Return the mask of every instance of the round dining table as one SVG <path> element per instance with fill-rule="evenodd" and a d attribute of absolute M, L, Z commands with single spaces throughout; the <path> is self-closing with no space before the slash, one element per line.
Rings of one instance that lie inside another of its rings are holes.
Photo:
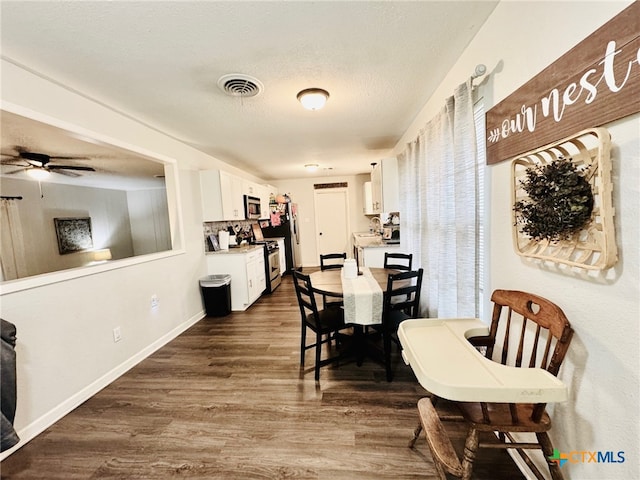
<path fill-rule="evenodd" d="M 342 269 L 328 269 L 314 272 L 310 274 L 311 283 L 314 289 L 317 293 L 334 297 L 343 297 L 342 273 Z M 354 322 L 353 329 L 352 348 L 355 354 L 358 366 L 362 365 L 363 360 L 365 356 L 369 356 L 379 361 L 383 362 L 379 348 L 371 348 L 367 341 L 368 331 L 364 329 L 373 324 L 370 323 L 361 324 Z M 368 269 L 372 277 L 378 284 L 384 295 L 387 288 L 388 278 L 390 274 L 400 273 L 401 270 L 370 267 L 362 267 Z"/>
<path fill-rule="evenodd" d="M 314 289 L 319 293 L 334 296 L 343 296 L 343 290 L 341 277 L 342 269 L 328 269 L 314 272 L 309 275 Z M 363 267 L 369 269 L 373 278 L 376 280 L 383 292 L 386 290 L 388 278 L 389 274 L 399 273 L 401 270 L 370 267 Z"/>

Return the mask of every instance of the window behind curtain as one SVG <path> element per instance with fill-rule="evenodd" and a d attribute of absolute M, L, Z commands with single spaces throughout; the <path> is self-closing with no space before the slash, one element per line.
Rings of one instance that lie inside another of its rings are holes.
<path fill-rule="evenodd" d="M 481 97 L 474 105 L 474 121 L 476 133 L 477 167 L 477 181 L 476 196 L 477 214 L 476 237 L 477 258 L 476 273 L 476 291 L 479 293 L 476 301 L 476 314 L 478 318 L 484 318 L 485 304 L 489 300 L 485 298 L 485 287 L 488 283 L 486 276 L 486 257 L 485 253 L 486 247 L 486 239 L 485 232 L 488 227 L 489 219 L 487 213 L 489 210 L 487 207 L 490 196 L 487 190 L 488 184 L 485 180 L 486 166 L 485 112 L 483 99 Z"/>

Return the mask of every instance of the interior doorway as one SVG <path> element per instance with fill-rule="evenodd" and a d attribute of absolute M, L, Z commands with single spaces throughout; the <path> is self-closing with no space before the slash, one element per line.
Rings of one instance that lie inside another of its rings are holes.
<path fill-rule="evenodd" d="M 331 189 L 319 189 L 314 191 L 314 198 L 316 229 L 316 238 L 317 260 L 319 265 L 319 254 L 346 252 L 350 258 L 350 247 L 349 234 L 350 230 L 348 192 L 348 188 L 333 188 Z"/>

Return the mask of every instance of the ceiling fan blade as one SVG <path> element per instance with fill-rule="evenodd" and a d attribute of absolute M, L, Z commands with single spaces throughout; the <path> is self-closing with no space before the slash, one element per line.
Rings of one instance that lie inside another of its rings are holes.
<path fill-rule="evenodd" d="M 52 165 L 48 164 L 45 168 L 46 168 L 50 170 L 62 170 L 60 169 L 69 170 L 90 171 L 95 171 L 95 169 L 91 167 L 86 166 L 82 166 L 60 165 Z"/>
<path fill-rule="evenodd" d="M 50 156 L 48 157 L 52 160 L 68 160 L 81 159 L 88 160 L 89 158 L 85 156 Z"/>
<path fill-rule="evenodd" d="M 68 171 L 60 169 L 55 169 L 53 172 L 53 173 L 60 174 L 70 177 L 80 177 L 81 175 L 72 171 Z"/>
<path fill-rule="evenodd" d="M 26 167 L 30 165 L 26 162 L 22 162 L 18 159 L 10 158 L 12 159 L 0 160 L 0 165 L 6 165 L 21 166 Z"/>
<path fill-rule="evenodd" d="M 4 174 L 9 175 L 19 173 L 19 172 L 24 171 L 30 169 L 30 167 L 25 167 L 6 172 L 4 172 Z"/>

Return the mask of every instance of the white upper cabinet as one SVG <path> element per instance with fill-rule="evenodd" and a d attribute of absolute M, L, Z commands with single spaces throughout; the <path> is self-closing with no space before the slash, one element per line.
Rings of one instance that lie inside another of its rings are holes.
<path fill-rule="evenodd" d="M 245 218 L 243 190 L 243 180 L 236 176 L 220 170 L 220 182 L 222 198 L 222 208 L 223 216 L 222 220 L 240 220 Z"/>
<path fill-rule="evenodd" d="M 276 195 L 277 191 L 276 187 L 267 184 L 261 186 L 261 193 L 260 197 L 261 201 L 261 218 L 265 219 L 269 218 L 270 214 L 270 207 L 269 203 L 271 194 Z"/>
<path fill-rule="evenodd" d="M 256 183 L 247 180 L 243 180 L 243 185 L 242 189 L 243 191 L 243 195 L 253 196 L 254 197 L 260 197 L 262 186 Z"/>
<path fill-rule="evenodd" d="M 397 159 L 393 157 L 384 159 L 374 167 L 371 173 L 371 194 L 372 214 L 377 214 L 385 212 L 399 211 L 399 187 Z"/>
<path fill-rule="evenodd" d="M 269 198 L 271 193 L 276 193 L 275 187 L 268 185 L 263 185 L 243 179 L 227 172 L 219 170 L 200 171 L 200 179 L 202 195 L 203 221 L 245 220 L 244 195 L 260 198 L 262 218 L 269 218 Z"/>
<path fill-rule="evenodd" d="M 371 181 L 363 183 L 363 203 L 364 201 L 363 213 L 366 215 L 374 215 L 375 213 L 373 209 L 372 183 Z"/>
<path fill-rule="evenodd" d="M 223 171 L 217 170 L 200 171 L 200 178 L 202 197 L 203 221 L 239 220 L 245 218 L 242 179 Z"/>

